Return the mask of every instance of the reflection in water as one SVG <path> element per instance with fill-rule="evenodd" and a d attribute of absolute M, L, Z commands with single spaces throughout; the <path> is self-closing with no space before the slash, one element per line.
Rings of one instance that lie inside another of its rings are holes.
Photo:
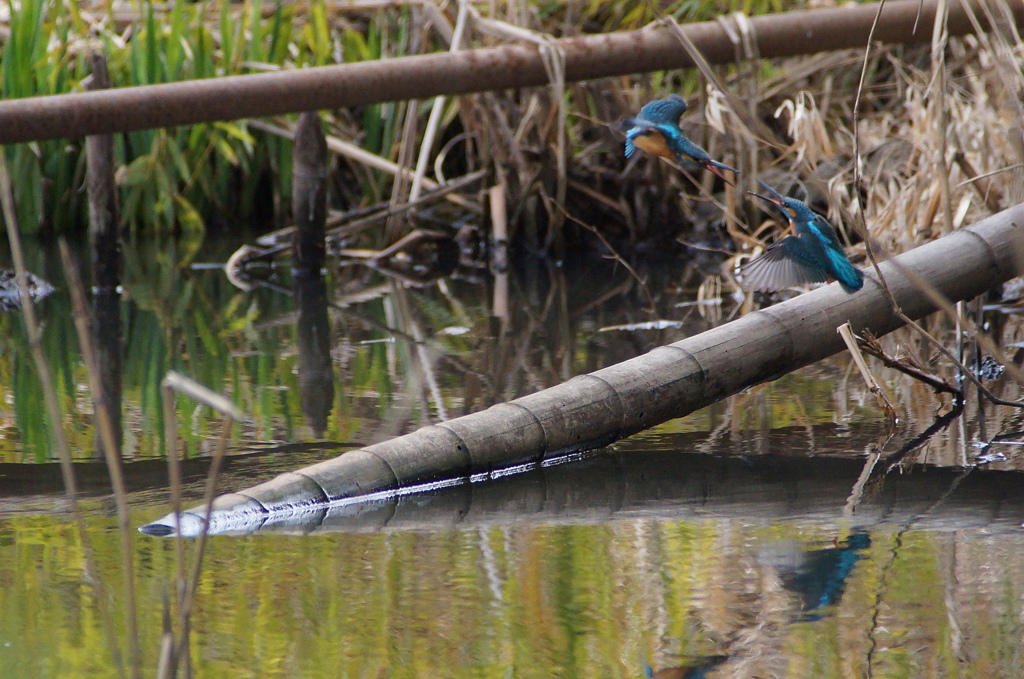
<path fill-rule="evenodd" d="M 15 271 L 8 269 L 0 269 L 0 312 L 14 311 L 21 308 L 21 301 L 19 288 Z M 30 272 L 26 272 L 28 281 L 29 295 L 34 302 L 38 302 L 55 291 L 54 286 Z"/>
<path fill-rule="evenodd" d="M 865 556 L 865 552 L 871 545 L 870 536 L 861 529 L 851 534 L 842 545 L 798 553 L 794 563 L 778 564 L 783 586 L 799 595 L 804 614 L 800 619 L 807 621 L 821 620 L 824 610 L 838 603 L 856 563 Z"/>
<path fill-rule="evenodd" d="M 954 630 L 969 651 L 960 664 L 961 676 L 1016 677 L 1024 639 L 1019 603 L 1024 592 L 1020 499 L 1005 503 L 1018 509 L 1000 520 L 979 521 L 985 494 L 1006 498 L 1024 493 L 1014 474 L 992 474 L 993 485 L 957 488 L 965 504 L 907 528 L 880 515 L 833 549 L 812 549 L 796 572 L 824 574 L 818 582 L 844 581 L 842 597 L 823 596 L 834 587 L 819 584 L 807 600 L 830 598 L 828 619 L 809 625 L 793 619 L 793 595 L 779 585 L 790 580 L 763 556 L 786 540 L 801 549 L 830 541 L 844 532 L 843 492 L 816 494 L 838 468 L 823 462 L 818 474 L 783 485 L 775 474 L 762 475 L 760 493 L 747 483 L 730 486 L 743 461 L 720 468 L 717 482 L 700 472 L 722 462 L 699 455 L 648 453 L 639 444 L 611 458 L 602 473 L 648 477 L 648 486 L 636 489 L 637 506 L 618 512 L 578 507 L 562 515 L 559 508 L 572 500 L 573 465 L 549 469 L 563 477 L 560 491 L 534 479 L 533 494 L 502 493 L 500 485 L 517 479 L 498 480 L 478 500 L 495 508 L 487 515 L 473 509 L 460 524 L 454 505 L 446 522 L 427 520 L 436 513 L 427 498 L 408 497 L 401 507 L 378 506 L 377 522 L 385 531 L 324 533 L 297 538 L 269 534 L 210 541 L 194 620 L 196 676 L 282 676 L 324 678 L 341 676 L 482 677 L 601 677 L 636 679 L 648 664 L 654 677 L 811 677 L 827 679 L 935 676 L 920 668 L 943 666 L 954 657 Z M 82 552 L 62 515 L 5 515 L 0 518 L 0 667 L 4 677 L 108 676 L 109 656 L 90 590 L 82 587 Z M 173 565 L 174 544 L 168 539 L 137 540 L 146 676 L 153 676 L 160 634 L 161 603 Z M 116 563 L 118 544 L 113 518 L 96 503 L 87 519 L 100 563 Z M 675 507 L 653 500 L 688 477 L 709 491 Z M 164 498 L 148 494 L 134 497 L 136 524 L 164 512 Z M 122 585 L 116 568 L 104 570 L 104 588 L 116 593 Z M 895 494 L 924 500 L 928 494 L 910 485 Z M 665 478 L 673 458 L 683 467 L 675 478 Z M 914 470 L 909 479 L 948 472 Z M 846 482 L 856 475 L 856 461 L 850 461 Z M 609 507 L 628 500 L 608 494 Z M 653 501 L 639 504 L 641 491 Z M 777 500 L 765 511 L 767 496 Z"/>
<path fill-rule="evenodd" d="M 334 378 L 331 354 L 331 338 L 327 307 L 326 281 L 318 271 L 312 274 L 294 272 L 293 283 L 295 301 L 298 312 L 296 323 L 298 360 L 297 366 L 301 408 L 314 438 L 322 438 L 327 427 L 327 420 L 334 403 Z"/>
<path fill-rule="evenodd" d="M 688 665 L 662 669 L 655 671 L 648 665 L 645 669 L 646 676 L 652 679 L 704 679 L 708 676 L 708 672 L 712 670 L 728 660 L 728 656 L 707 656 L 696 659 Z"/>
<path fill-rule="evenodd" d="M 359 263 L 409 286 L 422 287 L 434 284 L 455 272 L 459 264 L 463 249 L 458 235 L 427 229 L 416 229 L 382 251 L 353 251 L 341 249 L 337 252 L 343 265 Z"/>
<path fill-rule="evenodd" d="M 838 358 L 747 392 L 583 461 L 432 493 L 324 508 L 313 523 L 274 517 L 257 534 L 211 539 L 194 617 L 196 676 L 250 676 L 638 677 L 649 664 L 655 677 L 928 677 L 929 668 L 945 667 L 962 676 L 1017 677 L 1024 644 L 1022 619 L 1024 487 L 1018 474 L 950 471 L 915 464 L 959 465 L 980 435 L 976 415 L 984 407 L 991 433 L 1021 429 L 1020 415 L 970 403 L 968 417 L 899 453 L 900 475 L 886 456 L 950 407 L 911 381 L 889 380 L 910 424 L 889 444 L 880 433 L 870 395 Z M 480 408 L 692 334 L 707 325 L 696 307 L 674 308 L 687 298 L 673 271 L 644 272 L 655 307 L 628 273 L 603 261 L 509 268 L 507 324 L 492 325 L 493 291 L 456 281 L 393 293 L 378 271 L 348 266 L 336 278 L 337 290 L 283 281 L 297 299 L 266 289 L 239 292 L 215 273 L 189 268 L 201 245 L 184 241 L 133 253 L 126 278 L 124 377 L 129 457 L 159 453 L 159 412 L 150 397 L 165 369 L 177 368 L 226 391 L 255 415 L 247 436 L 260 440 L 305 438 L 291 424 L 302 419 L 332 441 L 367 441 L 398 411 L 402 428 L 431 416 L 410 393 L 413 323 L 431 351 L 439 396 L 451 412 Z M 0 494 L 0 677 L 112 676 L 112 662 L 93 593 L 83 586 L 83 549 L 62 513 L 53 482 L 29 495 Z M 163 600 L 173 568 L 174 542 L 147 538 L 135 541 L 147 676 L 155 676 Z M 48 456 L 43 425 L 31 419 L 36 396 L 17 349 L 24 344 L 16 323 L 0 318 L 14 351 L 0 352 L 6 403 L 14 403 L 6 461 L 28 444 Z M 232 459 L 224 489 L 244 487 L 340 451 L 323 445 L 300 459 L 295 446 L 281 445 L 259 455 L 260 466 L 241 456 Z M 46 351 L 71 395 L 82 381 L 63 297 L 47 299 Z M 119 541 L 106 501 L 93 499 L 87 520 L 106 590 L 120 606 Z M 138 526 L 167 512 L 161 480 L 138 479 L 133 523 Z M 348 297 L 346 334 L 332 345 L 323 301 Z M 90 451 L 92 433 L 72 395 L 64 403 L 80 451 Z M 205 414 L 183 419 L 180 435 L 199 453 L 207 439 Z M 864 468 L 863 452 L 881 456 L 852 515 L 843 512 Z M 1000 469 L 1021 468 L 1023 455 L 1005 441 Z M 600 328 L 679 318 L 636 332 L 599 332 Z M 1003 377 L 993 389 L 1011 399 L 1017 387 Z M 1024 340 L 1013 319 L 1005 325 L 1006 341 Z M 890 338 L 923 353 L 911 335 Z M 788 561 L 772 554 L 786 543 L 794 546 Z M 353 294 L 375 288 L 384 292 L 359 300 Z M 330 388 L 343 395 L 332 414 Z M 805 615 L 794 618 L 796 591 Z M 285 321 L 298 308 L 297 330 Z"/>
<path fill-rule="evenodd" d="M 587 455 L 550 459 L 508 475 L 471 482 L 467 478 L 415 494 L 396 494 L 279 511 L 272 514 L 243 513 L 214 519 L 210 532 L 239 534 L 248 532 L 306 534 L 327 532 L 430 531 L 532 522 L 567 524 L 583 521 L 611 521 L 652 515 L 667 518 L 694 518 L 710 511 L 721 517 L 746 518 L 754 505 L 758 512 L 746 520 L 754 522 L 795 515 L 812 516 L 865 528 L 882 523 L 908 523 L 934 529 L 1020 525 L 1024 520 L 1024 487 L 1014 473 L 975 472 L 964 479 L 961 470 L 915 467 L 913 473 L 889 475 L 885 484 L 878 484 L 851 515 L 847 502 L 850 490 L 860 479 L 865 462 L 856 458 L 702 455 L 680 454 L 707 437 L 701 433 L 646 437 Z M 796 448 L 805 431 L 778 432 L 777 443 L 781 448 Z M 195 514 L 184 514 L 181 531 L 193 538 L 203 525 Z M 795 562 L 791 549 L 780 563 L 795 573 L 803 561 Z M 856 531 L 845 547 L 851 555 L 862 549 Z M 827 439 L 829 427 L 816 427 L 819 440 Z M 652 440 L 665 449 L 653 449 Z"/>
<path fill-rule="evenodd" d="M 102 388 L 101 397 L 109 415 L 114 439 L 118 447 L 118 454 L 123 440 L 122 424 L 123 368 L 124 351 L 121 314 L 121 294 L 115 289 L 110 290 L 95 290 L 93 297 L 93 308 L 92 331 L 98 373 Z M 101 450 L 100 433 L 97 427 L 95 447 L 98 454 Z"/>
<path fill-rule="evenodd" d="M 332 337 L 335 394 L 340 394 L 334 418 L 313 417 L 326 439 L 367 443 L 386 433 L 403 433 L 437 416 L 436 398 L 452 416 L 541 389 L 573 375 L 595 370 L 708 328 L 701 306 L 675 307 L 689 298 L 672 269 L 638 269 L 646 289 L 622 267 L 604 260 L 578 260 L 558 266 L 542 261 L 518 263 L 507 272 L 507 322 L 493 322 L 495 289 L 447 278 L 442 285 L 403 289 L 401 301 L 379 272 L 362 266 L 337 269 L 326 292 L 328 302 L 344 300 L 345 331 Z M 188 269 L 199 254 L 217 261 L 238 245 L 160 241 L 130 244 L 135 250 L 126 258 L 123 367 L 128 458 L 163 454 L 158 394 L 160 378 L 168 368 L 180 371 L 210 386 L 222 388 L 254 415 L 252 425 L 237 435 L 253 440 L 301 440 L 306 437 L 298 380 L 299 336 L 284 323 L 292 318 L 294 284 L 285 269 L 267 269 L 277 287 L 240 291 L 226 282 L 220 270 Z M 848 378 L 845 359 L 839 358 L 739 395 L 666 428 L 719 432 L 706 446 L 713 451 L 724 436 L 743 441 L 749 431 L 764 432 L 764 442 L 776 428 L 834 421 L 855 426 L 877 418 L 870 394 L 858 380 Z M 30 405 L 39 401 L 31 378 L 16 365 L 5 367 L 19 378 L 0 386 L 4 398 L 14 402 L 20 439 L 7 444 L 16 451 L 11 460 L 48 456 L 46 425 Z M 45 302 L 44 349 L 69 394 L 84 386 L 64 295 L 57 294 Z M 898 405 L 907 409 L 910 426 L 931 422 L 938 405 L 927 389 L 906 379 L 894 380 Z M 913 458 L 948 464 L 963 463 L 963 433 L 952 429 L 934 439 Z M 180 433 L 191 455 L 207 450 L 216 425 L 206 412 L 196 412 L 194 421 L 182 420 Z M 93 429 L 79 402 L 69 398 L 64 404 L 78 453 L 92 456 Z M 0 368 L 25 344 L 19 324 L 0 318 L 13 353 L 0 352 Z M 422 406 L 415 364 L 431 365 L 435 372 L 427 409 Z M 989 431 L 998 433 L 1009 414 L 986 405 Z M 1024 339 L 1014 320 L 1006 324 L 1007 339 Z M 993 388 L 1012 399 L 1015 395 L 1005 378 Z M 602 327 L 646 327 L 642 330 L 601 332 Z M 415 326 L 423 337 L 423 345 L 408 341 Z M 896 335 L 891 340 L 905 345 L 913 337 Z M 419 358 L 420 345 L 429 353 L 427 362 Z M 391 430 L 382 429 L 381 421 L 396 423 Z"/>

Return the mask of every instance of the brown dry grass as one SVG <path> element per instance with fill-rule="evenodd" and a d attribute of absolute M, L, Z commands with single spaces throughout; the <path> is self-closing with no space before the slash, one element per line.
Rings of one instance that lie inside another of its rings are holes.
<path fill-rule="evenodd" d="M 861 183 L 855 188 L 853 110 L 862 51 L 848 51 L 770 62 L 752 62 L 714 69 L 722 91 L 696 72 L 651 74 L 578 83 L 561 83 L 558 50 L 547 48 L 553 85 L 516 92 L 492 92 L 439 101 L 445 112 L 437 117 L 437 140 L 425 176 L 443 180 L 481 168 L 490 170 L 490 182 L 508 186 L 510 239 L 525 250 L 553 250 L 562 255 L 581 246 L 602 249 L 602 241 L 563 215 L 598 227 L 615 248 L 629 252 L 637 243 L 716 242 L 747 252 L 771 237 L 774 228 L 762 229 L 763 213 L 738 193 L 727 192 L 706 173 L 691 176 L 653 157 L 625 161 L 617 121 L 636 112 L 646 101 L 678 91 L 692 104 L 682 124 L 687 133 L 715 157 L 744 171 L 739 190 L 755 189 L 757 177 L 803 198 L 827 215 L 853 245 L 854 258 L 863 258 L 862 238 L 853 227 L 857 191 L 871 235 L 889 252 L 899 252 L 1024 200 L 1024 142 L 1022 138 L 1022 45 L 1018 34 L 1008 31 L 951 40 L 936 47 L 879 47 L 871 52 L 860 110 Z M 462 44 L 477 47 L 524 39 L 545 46 L 564 30 L 529 6 L 511 5 L 469 10 Z M 420 153 L 428 102 L 401 107 L 399 142 L 382 154 L 412 170 Z M 457 5 L 423 12 L 422 32 L 446 34 L 454 23 Z M 334 136 L 359 144 L 362 133 L 358 120 L 343 112 L 329 120 Z M 405 180 L 390 184 L 392 203 L 406 202 L 412 182 Z M 356 175 L 367 170 L 355 160 L 347 170 Z"/>

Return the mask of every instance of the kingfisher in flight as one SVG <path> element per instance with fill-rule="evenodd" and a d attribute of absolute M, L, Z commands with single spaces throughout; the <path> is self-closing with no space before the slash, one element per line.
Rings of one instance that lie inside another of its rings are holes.
<path fill-rule="evenodd" d="M 739 174 L 735 169 L 711 159 L 705 150 L 688 139 L 679 127 L 679 119 L 688 107 L 683 98 L 673 94 L 669 98 L 651 101 L 642 108 L 638 116 L 626 119 L 623 123 L 626 127 L 625 156 L 630 158 L 637 148 L 656 155 L 677 160 L 686 166 L 703 168 L 711 172 L 729 184 L 735 184 L 722 173 L 726 170 Z"/>
<path fill-rule="evenodd" d="M 787 236 L 769 246 L 763 254 L 738 269 L 743 287 L 756 291 L 773 292 L 810 283 L 836 280 L 846 292 L 852 293 L 862 288 L 864 280 L 862 271 L 851 264 L 833 226 L 823 217 L 809 208 L 806 204 L 794 198 L 784 197 L 763 182 L 759 182 L 767 194 L 750 193 L 777 207 L 784 214 L 795 234 Z"/>

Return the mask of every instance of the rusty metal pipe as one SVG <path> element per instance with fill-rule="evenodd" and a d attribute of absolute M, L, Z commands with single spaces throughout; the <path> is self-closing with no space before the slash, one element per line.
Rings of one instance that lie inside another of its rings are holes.
<path fill-rule="evenodd" d="M 305 111 L 545 84 L 549 80 L 538 47 L 518 45 L 397 58 L 323 67 L 23 99 L 0 102 L 0 144 L 91 135 Z M 694 66 L 692 60 L 669 28 L 648 29 L 569 38 L 553 42 L 564 52 L 567 82 Z M 783 57 L 864 46 L 878 6 L 872 5 L 803 11 L 751 18 L 752 35 L 760 58 Z M 875 37 L 880 42 L 914 43 L 929 42 L 937 3 L 900 0 L 886 4 Z M 711 64 L 731 63 L 745 57 L 731 39 L 724 23 L 716 21 L 684 25 L 683 30 Z M 960 2 L 949 5 L 949 34 L 962 36 L 975 30 Z M 1012 1 L 1005 4 L 1017 26 L 1024 26 L 1024 3 Z M 974 10 L 985 29 L 989 26 L 977 3 Z"/>

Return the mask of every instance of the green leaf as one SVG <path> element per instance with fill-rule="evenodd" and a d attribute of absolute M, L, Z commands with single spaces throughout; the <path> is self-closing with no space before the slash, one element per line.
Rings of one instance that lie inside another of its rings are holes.
<path fill-rule="evenodd" d="M 205 223 L 201 215 L 187 199 L 180 195 L 175 195 L 174 197 L 177 222 L 183 232 L 201 233 L 205 231 Z"/>

